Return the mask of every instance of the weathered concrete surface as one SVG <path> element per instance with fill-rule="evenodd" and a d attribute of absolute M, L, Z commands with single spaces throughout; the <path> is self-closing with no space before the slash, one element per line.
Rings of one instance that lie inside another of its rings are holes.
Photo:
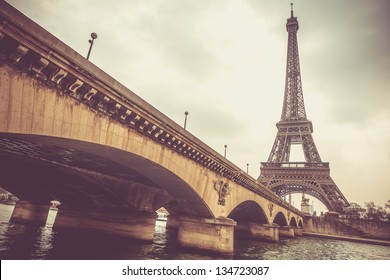
<path fill-rule="evenodd" d="M 179 217 L 175 216 L 171 214 L 171 215 L 168 216 L 166 226 L 168 228 L 174 229 L 178 229 L 180 224 L 180 220 Z"/>
<path fill-rule="evenodd" d="M 294 236 L 302 236 L 303 232 L 303 229 L 300 227 L 295 227 L 293 228 L 294 230 Z"/>
<path fill-rule="evenodd" d="M 279 236 L 281 237 L 294 238 L 295 236 L 294 232 L 294 228 L 291 226 L 283 226 L 279 228 Z"/>
<path fill-rule="evenodd" d="M 87 212 L 76 211 L 60 209 L 58 213 L 53 227 L 72 228 L 87 230 L 91 230 L 101 232 L 123 236 L 146 241 L 152 241 L 154 237 L 154 231 L 157 215 L 152 213 L 134 213 L 126 215 L 122 213 L 115 214 Z"/>
<path fill-rule="evenodd" d="M 267 224 L 261 225 L 253 223 L 249 223 L 248 225 L 250 234 L 252 238 L 257 239 L 275 242 L 279 242 L 279 226 L 275 224 Z"/>
<path fill-rule="evenodd" d="M 303 231 L 306 232 L 313 232 L 313 220 L 311 215 L 305 215 L 303 218 Z"/>
<path fill-rule="evenodd" d="M 40 226 L 45 226 L 46 222 L 49 211 L 50 205 L 45 206 L 41 205 L 34 205 L 27 201 L 23 201 L 19 200 L 16 204 L 11 217 L 10 222 L 25 224 L 32 224 Z"/>
<path fill-rule="evenodd" d="M 178 235 L 178 242 L 183 246 L 207 250 L 230 255 L 234 253 L 234 227 L 236 224 L 233 220 L 224 218 L 225 219 L 205 219 L 185 218 L 181 218 Z"/>
<path fill-rule="evenodd" d="M 307 232 L 322 234 L 338 236 L 345 236 L 367 238 L 372 238 L 379 239 L 390 240 L 390 222 L 378 221 L 367 220 L 359 219 L 349 219 L 322 217 L 312 217 L 312 222 L 313 226 L 312 230 Z"/>
<path fill-rule="evenodd" d="M 380 239 L 390 240 L 390 222 L 380 221 L 367 220 L 359 219 L 340 219 L 343 223 L 356 229 L 363 232 L 368 237 Z"/>
<path fill-rule="evenodd" d="M 349 236 L 333 235 L 329 234 L 315 233 L 304 232 L 303 235 L 305 236 L 322 238 L 329 239 L 342 240 L 346 241 L 362 243 L 379 245 L 386 246 L 390 246 L 390 241 L 386 240 L 375 239 L 369 238 L 365 238 Z"/>

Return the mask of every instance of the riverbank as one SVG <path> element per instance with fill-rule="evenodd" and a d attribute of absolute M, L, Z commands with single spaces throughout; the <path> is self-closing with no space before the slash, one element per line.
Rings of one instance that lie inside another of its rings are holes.
<path fill-rule="evenodd" d="M 344 236 L 325 234 L 317 233 L 303 232 L 303 235 L 306 236 L 311 237 L 315 237 L 331 239 L 341 240 L 354 242 L 370 244 L 386 246 L 390 246 L 390 241 L 374 239 L 356 237 L 348 236 Z"/>

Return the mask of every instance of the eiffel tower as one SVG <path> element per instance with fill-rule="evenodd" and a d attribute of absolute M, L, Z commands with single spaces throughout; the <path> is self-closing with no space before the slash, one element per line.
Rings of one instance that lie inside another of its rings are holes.
<path fill-rule="evenodd" d="M 297 32 L 299 28 L 298 20 L 293 14 L 293 4 L 291 4 L 291 17 L 287 19 L 286 27 L 288 34 L 288 45 L 285 87 L 283 107 L 280 121 L 276 125 L 278 131 L 270 154 L 267 162 L 261 162 L 260 175 L 258 179 L 261 183 L 281 197 L 285 196 L 292 193 L 304 193 L 317 198 L 327 207 L 329 211 L 341 213 L 349 204 L 346 199 L 330 176 L 329 162 L 322 162 L 312 136 L 313 130 L 313 126 L 311 121 L 307 119 L 304 103 L 300 70 L 297 37 Z M 291 145 L 301 144 L 305 160 L 304 162 L 289 162 L 290 157 Z"/>

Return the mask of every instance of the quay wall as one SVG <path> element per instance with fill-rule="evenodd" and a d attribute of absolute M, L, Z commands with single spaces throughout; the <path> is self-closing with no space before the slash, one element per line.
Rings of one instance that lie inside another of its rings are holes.
<path fill-rule="evenodd" d="M 341 218 L 329 217 L 316 217 L 312 217 L 312 222 L 313 226 L 310 232 L 322 234 L 334 235 L 347 236 L 351 236 L 365 238 L 370 238 L 386 240 L 390 240 L 390 222 L 380 221 L 367 220 L 363 219 Z"/>

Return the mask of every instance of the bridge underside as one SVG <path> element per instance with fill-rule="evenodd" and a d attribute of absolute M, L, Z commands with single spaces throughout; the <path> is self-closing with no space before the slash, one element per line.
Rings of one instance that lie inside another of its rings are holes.
<path fill-rule="evenodd" d="M 105 146 L 61 138 L 5 133 L 0 133 L 0 164 L 1 168 L 0 185 L 20 199 L 29 201 L 35 204 L 48 205 L 52 199 L 60 201 L 63 208 L 81 210 L 85 209 L 103 211 L 129 213 L 136 211 L 153 212 L 164 205 L 172 214 L 211 217 L 210 211 L 196 193 L 179 178 L 171 172 L 145 159 L 130 153 Z"/>

